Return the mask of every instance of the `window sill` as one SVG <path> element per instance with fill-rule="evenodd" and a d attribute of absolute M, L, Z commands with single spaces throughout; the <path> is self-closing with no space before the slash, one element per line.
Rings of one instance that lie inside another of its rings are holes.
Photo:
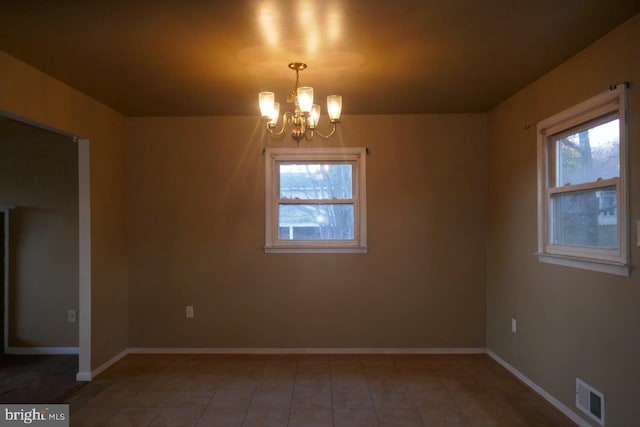
<path fill-rule="evenodd" d="M 265 253 L 367 253 L 368 249 L 367 247 L 264 247 Z"/>
<path fill-rule="evenodd" d="M 630 272 L 630 267 L 629 265 L 612 262 L 566 256 L 536 253 L 539 262 L 542 262 L 557 265 L 582 269 L 610 274 L 620 276 L 629 276 Z"/>

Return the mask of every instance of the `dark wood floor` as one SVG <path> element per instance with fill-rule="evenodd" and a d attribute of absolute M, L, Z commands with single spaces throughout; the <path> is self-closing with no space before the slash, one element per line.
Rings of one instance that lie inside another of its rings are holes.
<path fill-rule="evenodd" d="M 85 383 L 75 381 L 78 370 L 78 355 L 12 355 L 0 354 L 0 403 L 10 404 L 19 403 L 59 403 Z"/>
<path fill-rule="evenodd" d="M 573 426 L 572 422 L 486 355 L 406 356 L 224 356 L 198 355 L 129 355 L 70 397 L 72 426 L 162 426 L 251 427 L 255 426 L 290 427 L 347 427 L 502 426 L 507 427 L 530 426 L 558 427 Z"/>

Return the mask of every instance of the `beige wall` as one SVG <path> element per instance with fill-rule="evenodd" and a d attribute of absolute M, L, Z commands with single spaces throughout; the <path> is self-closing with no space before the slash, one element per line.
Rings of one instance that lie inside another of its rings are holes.
<path fill-rule="evenodd" d="M 128 183 L 128 218 L 130 274 L 130 346 L 135 347 L 279 347 L 328 348 L 485 347 L 486 132 L 484 115 L 417 115 L 413 116 L 345 116 L 339 135 L 325 145 L 366 146 L 372 154 L 367 158 L 368 236 L 370 251 L 366 254 L 264 254 L 264 158 L 260 152 L 267 142 L 258 117 L 174 118 L 129 118 Z M 185 305 L 195 305 L 195 319 L 185 319 Z M 287 141 L 271 145 L 292 144 Z"/>
<path fill-rule="evenodd" d="M 77 144 L 70 139 L 10 120 L 0 120 L 0 189 L 0 205 L 16 206 L 10 212 L 10 226 L 9 347 L 78 347 L 78 323 L 67 323 L 67 309 L 78 309 L 78 199 Z"/>
<path fill-rule="evenodd" d="M 3 52 L 0 52 L 0 110 L 86 138 L 90 139 L 91 161 L 91 256 L 92 307 L 91 330 L 92 334 L 91 355 L 91 366 L 95 368 L 127 347 L 128 303 L 126 260 L 125 214 L 126 200 L 126 170 L 125 165 L 126 123 L 122 115 Z"/>
<path fill-rule="evenodd" d="M 488 116 L 489 142 L 489 212 L 487 283 L 487 333 L 488 347 L 570 408 L 575 408 L 575 378 L 579 377 L 604 393 L 606 401 L 606 424 L 612 426 L 640 425 L 640 407 L 635 389 L 640 378 L 640 289 L 637 270 L 639 255 L 635 237 L 631 238 L 632 272 L 628 278 L 539 263 L 534 255 L 537 247 L 536 218 L 536 130 L 524 130 L 525 124 L 541 120 L 605 90 L 612 84 L 630 80 L 629 102 L 630 180 L 631 218 L 633 225 L 640 217 L 640 144 L 640 85 L 640 15 L 632 19 L 491 111 Z M 510 333 L 512 316 L 518 320 L 518 334 Z"/>

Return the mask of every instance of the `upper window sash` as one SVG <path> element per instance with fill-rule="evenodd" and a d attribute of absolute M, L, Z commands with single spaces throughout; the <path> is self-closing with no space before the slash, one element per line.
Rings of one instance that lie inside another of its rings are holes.
<path fill-rule="evenodd" d="M 618 119 L 618 109 L 614 112 L 611 112 L 565 131 L 559 133 L 553 134 L 549 137 L 549 143 L 547 144 L 549 164 L 547 167 L 549 175 L 548 183 L 548 187 L 552 188 L 563 187 L 568 183 L 558 182 L 558 178 L 561 174 L 561 158 L 560 153 L 561 149 L 561 145 L 560 141 L 571 135 L 574 135 L 589 129 L 592 129 L 604 124 Z M 596 182 L 603 179 L 599 177 L 590 181 L 583 182 Z M 574 182 L 568 184 L 572 185 L 578 183 Z M 621 148 L 619 145 L 618 149 L 620 152 Z"/>
<path fill-rule="evenodd" d="M 310 203 L 325 204 L 352 203 L 357 200 L 358 187 L 357 185 L 358 181 L 357 179 L 358 161 L 347 161 L 343 160 L 337 161 L 327 160 L 322 162 L 312 161 L 299 161 L 295 162 L 289 161 L 276 161 L 275 166 L 279 172 L 276 175 L 277 178 L 275 194 L 278 194 L 279 203 L 283 204 L 305 204 Z M 306 195 L 301 195 L 294 197 L 283 197 L 282 193 L 281 180 L 282 174 L 279 167 L 288 165 L 316 165 L 320 166 L 345 165 L 351 166 L 351 197 L 338 195 L 330 198 L 314 197 L 310 197 Z"/>

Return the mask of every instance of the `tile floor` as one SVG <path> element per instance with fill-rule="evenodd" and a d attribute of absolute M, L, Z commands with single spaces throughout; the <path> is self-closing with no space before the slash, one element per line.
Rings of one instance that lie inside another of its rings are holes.
<path fill-rule="evenodd" d="M 128 355 L 68 399 L 71 409 L 71 426 L 181 426 L 294 427 L 487 426 L 517 427 L 522 426 L 574 426 L 572 422 L 548 404 L 494 361 L 484 355 L 373 356 L 235 356 L 188 355 Z"/>

